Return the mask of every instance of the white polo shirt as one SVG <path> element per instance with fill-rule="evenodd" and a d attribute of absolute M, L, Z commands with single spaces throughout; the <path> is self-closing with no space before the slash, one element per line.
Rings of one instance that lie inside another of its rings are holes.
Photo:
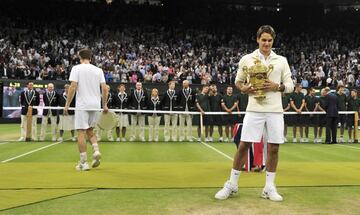
<path fill-rule="evenodd" d="M 78 85 L 76 93 L 76 108 L 101 108 L 101 91 L 100 84 L 105 82 L 103 71 L 99 68 L 91 64 L 80 64 L 73 67 L 70 74 L 69 80 L 77 82 Z"/>
<path fill-rule="evenodd" d="M 290 93 L 294 90 L 294 85 L 291 76 L 291 72 L 286 58 L 282 56 L 278 55 L 272 51 L 269 57 L 265 60 L 264 56 L 259 55 L 259 50 L 257 49 L 252 53 L 244 56 L 240 60 L 236 78 L 235 83 L 240 82 L 238 81 L 245 82 L 249 78 L 247 74 L 243 71 L 243 67 L 246 66 L 249 68 L 254 65 L 254 61 L 259 58 L 267 65 L 273 65 L 273 71 L 269 75 L 269 80 L 278 84 L 282 83 L 285 87 L 284 93 Z M 283 112 L 282 103 L 281 93 L 279 92 L 270 91 L 265 93 L 266 99 L 259 101 L 254 98 L 254 94 L 249 94 L 249 100 L 248 105 L 246 111 L 257 112 Z"/>

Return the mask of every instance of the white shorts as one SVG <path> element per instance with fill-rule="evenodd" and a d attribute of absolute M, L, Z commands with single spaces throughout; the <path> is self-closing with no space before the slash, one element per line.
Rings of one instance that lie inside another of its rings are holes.
<path fill-rule="evenodd" d="M 129 121 L 128 114 L 124 113 L 120 113 L 122 114 L 118 114 L 118 122 L 117 127 L 128 127 L 129 125 Z"/>
<path fill-rule="evenodd" d="M 64 130 L 68 131 L 69 130 L 73 130 L 75 129 L 74 124 L 75 124 L 74 121 L 74 115 L 59 115 L 59 128 L 60 130 Z"/>
<path fill-rule="evenodd" d="M 241 135 L 241 141 L 248 142 L 260 142 L 265 129 L 268 138 L 266 142 L 271 143 L 280 144 L 284 143 L 284 124 L 283 113 L 273 113 L 251 112 L 246 112 L 244 119 L 243 124 Z"/>
<path fill-rule="evenodd" d="M 94 128 L 96 124 L 98 116 L 98 111 L 90 111 L 76 110 L 75 113 L 75 129 L 83 129 Z"/>

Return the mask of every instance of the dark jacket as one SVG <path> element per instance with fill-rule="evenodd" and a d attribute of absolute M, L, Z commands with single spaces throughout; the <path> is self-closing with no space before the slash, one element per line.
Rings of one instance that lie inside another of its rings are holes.
<path fill-rule="evenodd" d="M 158 100 L 154 100 L 150 97 L 148 101 L 148 110 L 158 111 L 161 110 L 161 102 L 160 97 Z M 150 113 L 152 114 L 147 114 L 150 116 L 154 115 L 156 113 Z M 158 113 L 155 115 L 159 116 L 163 115 Z"/>
<path fill-rule="evenodd" d="M 187 96 L 184 89 L 179 90 L 177 93 L 177 109 L 180 111 L 185 111 L 186 107 L 187 104 L 188 108 L 188 111 L 194 111 L 195 109 L 195 91 L 190 88 L 189 96 L 188 94 Z"/>
<path fill-rule="evenodd" d="M 329 117 L 338 117 L 338 101 L 337 96 L 331 93 L 330 93 L 326 95 L 325 100 L 325 106 L 326 116 Z"/>
<path fill-rule="evenodd" d="M 143 90 L 141 91 L 140 96 L 139 98 L 137 95 L 136 90 L 134 90 L 130 93 L 129 100 L 129 108 L 135 110 L 146 110 L 148 109 L 147 105 L 148 99 L 147 93 Z M 135 114 L 137 113 L 132 113 Z"/>
<path fill-rule="evenodd" d="M 175 90 L 173 95 L 170 94 L 169 90 L 167 90 L 164 94 L 161 100 L 162 110 L 171 111 L 176 111 L 177 109 L 177 94 Z"/>
<path fill-rule="evenodd" d="M 128 105 L 129 101 L 129 97 L 127 93 L 126 92 L 122 95 L 124 96 L 120 96 L 120 94 L 119 93 L 113 96 L 113 105 L 115 109 L 128 109 L 129 103 Z"/>
<path fill-rule="evenodd" d="M 114 108 L 114 95 L 111 91 L 110 93 L 109 91 L 107 101 L 107 106 L 109 109 Z"/>
<path fill-rule="evenodd" d="M 59 106 L 61 107 L 65 107 L 67 98 L 67 97 L 63 92 L 63 94 L 59 96 Z M 70 102 L 70 107 L 75 107 L 76 101 L 76 94 L 75 94 L 71 103 Z M 73 110 L 68 110 L 68 115 L 74 115 L 75 111 Z M 60 114 L 58 115 L 63 115 L 63 109 L 60 109 L 58 113 Z"/>
<path fill-rule="evenodd" d="M 40 102 L 40 97 L 39 93 L 34 90 L 32 90 L 32 94 L 30 95 L 27 90 L 25 91 L 23 91 L 20 95 L 20 102 L 22 107 L 21 111 L 21 115 L 26 115 L 27 113 L 28 106 L 38 106 Z M 32 115 L 37 115 L 38 112 L 37 109 L 33 108 L 32 113 Z"/>
<path fill-rule="evenodd" d="M 54 91 L 52 97 L 47 91 L 43 94 L 43 98 L 45 106 L 51 107 L 55 107 L 59 106 L 59 103 L 60 95 Z M 47 116 L 49 111 L 49 109 L 44 109 L 43 112 L 43 116 Z M 51 110 L 51 114 L 52 116 L 56 116 L 57 114 L 57 110 Z"/>

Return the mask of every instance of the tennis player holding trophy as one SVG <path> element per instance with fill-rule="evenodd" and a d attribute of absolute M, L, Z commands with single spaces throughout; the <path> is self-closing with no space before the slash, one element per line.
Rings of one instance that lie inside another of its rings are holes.
<path fill-rule="evenodd" d="M 246 153 L 253 142 L 260 142 L 265 128 L 268 135 L 268 152 L 266 166 L 266 184 L 260 197 L 274 201 L 282 201 L 283 197 L 278 193 L 274 182 L 278 160 L 279 145 L 284 143 L 284 135 L 283 137 L 284 124 L 281 92 L 291 93 L 294 87 L 289 66 L 285 57 L 276 54 L 272 51 L 272 47 L 275 37 L 275 31 L 270 25 L 260 26 L 257 32 L 257 42 L 259 48 L 252 53 L 245 56 L 240 60 L 237 75 L 235 82 L 237 87 L 241 92 L 249 94 L 249 101 L 244 119 L 241 137 L 240 145 L 234 157 L 233 167 L 231 171 L 230 180 L 225 183 L 223 188 L 215 194 L 216 199 L 224 200 L 238 191 L 238 180 L 241 172 L 240 171 L 247 159 Z"/>

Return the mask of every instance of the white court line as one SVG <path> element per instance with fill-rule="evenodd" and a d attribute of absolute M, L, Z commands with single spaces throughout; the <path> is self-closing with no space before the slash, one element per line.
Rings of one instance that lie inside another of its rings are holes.
<path fill-rule="evenodd" d="M 360 150 L 360 147 L 356 147 L 347 145 L 335 144 L 334 145 L 334 146 L 338 146 L 345 147 L 349 148 L 356 149 Z"/>
<path fill-rule="evenodd" d="M 0 145 L 8 144 L 10 142 L 0 142 Z"/>
<path fill-rule="evenodd" d="M 200 143 L 216 152 L 222 155 L 228 159 L 232 161 L 233 161 L 233 158 L 223 152 L 208 144 L 202 141 L 200 141 Z M 193 139 L 197 141 L 197 140 L 194 136 Z"/>
<path fill-rule="evenodd" d="M 1 163 L 6 163 L 13 160 L 17 159 L 21 157 L 23 157 L 30 154 L 34 153 L 38 151 L 40 151 L 47 148 L 57 145 L 63 142 L 63 141 L 60 141 L 55 143 L 42 147 L 41 147 L 37 149 L 30 151 L 14 157 L 10 158 L 6 160 L 1 161 Z M 72 139 L 71 138 L 64 140 L 64 141 Z"/>
<path fill-rule="evenodd" d="M 22 142 L 17 140 L 19 139 L 11 139 L 7 140 L 3 139 L 4 140 L 0 140 L 0 145 L 2 145 L 2 142 L 10 143 L 11 142 Z M 45 135 L 52 134 L 51 130 L 50 132 L 46 132 Z M 39 136 L 38 134 L 37 136 Z"/>

